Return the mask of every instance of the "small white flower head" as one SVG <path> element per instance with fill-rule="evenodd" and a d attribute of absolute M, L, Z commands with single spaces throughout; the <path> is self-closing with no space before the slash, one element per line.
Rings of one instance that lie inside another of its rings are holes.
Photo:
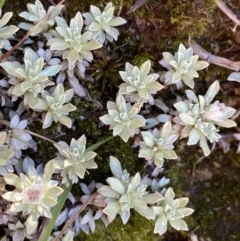
<path fill-rule="evenodd" d="M 110 125 L 110 129 L 113 129 L 113 136 L 119 135 L 123 140 L 125 142 L 127 142 L 130 136 L 132 137 L 137 133 L 139 133 L 139 127 L 141 127 L 145 125 L 146 121 L 142 116 L 138 114 L 142 105 L 142 103 L 136 103 L 132 107 L 130 103 L 126 103 L 126 102 L 122 95 L 118 95 L 116 99 L 116 103 L 114 102 L 108 101 L 107 104 L 108 114 L 104 115 L 105 116 L 100 117 L 100 119 L 104 124 L 109 125 Z"/>
<path fill-rule="evenodd" d="M 141 133 L 143 140 L 140 144 L 140 148 L 138 157 L 142 157 L 151 162 L 153 161 L 155 165 L 159 168 L 161 168 L 164 162 L 164 159 L 177 159 L 177 155 L 176 155 L 175 151 L 173 151 L 174 148 L 173 143 L 177 140 L 178 136 L 179 135 L 173 134 L 171 133 L 172 129 L 171 121 L 170 123 L 169 121 L 165 123 L 160 131 L 156 128 L 152 131 L 145 131 L 141 132 Z"/>
<path fill-rule="evenodd" d="M 27 234 L 32 234 L 36 230 L 38 223 L 38 218 L 41 216 L 49 218 L 52 218 L 51 211 L 50 213 L 51 208 L 57 204 L 57 197 L 61 194 L 63 190 L 59 187 L 57 187 L 58 183 L 57 181 L 50 180 L 54 169 L 54 162 L 48 162 L 45 167 L 43 175 L 41 175 L 36 171 L 34 167 L 30 166 L 27 175 L 21 173 L 20 177 L 14 174 L 6 174 L 4 177 L 5 182 L 10 185 L 15 186 L 15 190 L 6 193 L 2 195 L 3 198 L 11 202 L 13 202 L 10 208 L 10 212 L 22 212 L 22 214 L 28 216 L 25 224 L 26 228 Z"/>
<path fill-rule="evenodd" d="M 95 6 L 91 5 L 90 8 L 90 14 L 89 12 L 85 13 L 83 13 L 83 17 L 87 20 L 85 20 L 85 24 L 87 25 L 86 29 L 92 32 L 92 38 L 97 40 L 101 43 L 103 44 L 105 40 L 106 39 L 110 41 L 111 42 L 118 39 L 119 31 L 114 27 L 119 26 L 124 24 L 128 21 L 120 17 L 114 17 L 114 8 L 111 2 L 110 2 L 105 7 L 103 12 L 101 12 L 99 8 Z"/>
<path fill-rule="evenodd" d="M 81 63 L 85 60 L 91 62 L 93 58 L 91 51 L 103 47 L 99 42 L 95 40 L 91 40 L 92 38 L 92 33 L 88 31 L 82 34 L 83 21 L 82 16 L 79 11 L 75 16 L 70 22 L 70 26 L 69 27 L 64 18 L 56 17 L 57 26 L 56 30 L 58 34 L 56 37 L 49 39 L 47 43 L 52 51 L 57 50 L 59 55 L 60 53 L 63 59 L 67 59 L 72 70 L 75 67 L 77 62 Z"/>
<path fill-rule="evenodd" d="M 21 120 L 20 122 L 20 118 L 18 114 L 15 114 L 11 119 L 10 124 L 9 126 L 11 130 L 9 130 L 7 135 L 6 138 L 6 142 L 8 145 L 8 146 L 10 149 L 15 151 L 15 156 L 18 158 L 20 158 L 21 154 L 21 150 L 25 150 L 29 148 L 29 147 L 33 147 L 35 143 L 32 138 L 30 134 L 29 134 L 24 130 L 27 126 L 27 120 Z"/>
<path fill-rule="evenodd" d="M 0 20 L 0 49 L 5 48 L 6 50 L 10 50 L 11 48 L 11 46 L 8 40 L 7 39 L 11 37 L 12 37 L 13 34 L 18 31 L 19 27 L 18 29 L 17 27 L 12 25 L 8 26 L 5 26 L 9 21 L 12 16 L 13 13 L 12 12 L 8 12 L 3 15 L 3 16 Z M 0 18 L 2 15 L 2 9 L 0 9 Z"/>
<path fill-rule="evenodd" d="M 83 179 L 85 174 L 87 171 L 87 169 L 93 169 L 97 168 L 97 164 L 94 161 L 94 157 L 98 154 L 94 152 L 86 150 L 86 139 L 85 135 L 83 135 L 77 140 L 76 141 L 73 137 L 70 144 L 70 146 L 65 142 L 61 141 L 57 144 L 53 144 L 58 150 L 59 152 L 54 160 L 55 160 L 55 168 L 59 170 L 58 172 L 61 172 L 62 179 L 62 183 L 67 186 L 69 186 L 70 182 L 69 181 L 73 183 L 77 183 L 79 178 Z"/>
<path fill-rule="evenodd" d="M 102 210 L 112 221 L 119 213 L 124 225 L 128 222 L 130 215 L 130 209 L 132 208 L 136 211 L 141 215 L 149 219 L 154 219 L 153 209 L 148 206 L 148 204 L 153 204 L 163 199 L 162 195 L 157 192 L 150 194 L 147 190 L 147 185 L 141 181 L 140 175 L 138 172 L 135 176 L 131 177 L 127 183 L 116 177 L 111 177 L 107 178 L 107 182 L 109 186 L 105 185 L 99 188 L 98 191 L 102 196 L 106 197 L 105 201 L 108 205 Z M 114 168 L 114 175 L 119 176 L 122 171 L 120 162 L 115 158 L 111 158 L 110 161 L 111 169 Z"/>
<path fill-rule="evenodd" d="M 35 106 L 39 109 L 41 109 L 47 111 L 42 114 L 43 126 L 44 129 L 50 127 L 53 121 L 57 123 L 58 122 L 68 127 L 69 128 L 71 128 L 72 124 L 72 120 L 68 117 L 66 116 L 72 111 L 76 110 L 76 107 L 71 104 L 65 104 L 70 101 L 73 95 L 73 89 L 68 90 L 64 92 L 64 88 L 62 84 L 58 84 L 52 94 L 49 94 L 47 91 L 42 93 L 42 96 L 44 101 L 41 106 L 39 105 Z"/>
<path fill-rule="evenodd" d="M 187 145 L 195 145 L 199 140 L 199 143 L 204 152 L 205 157 L 210 154 L 210 150 L 208 146 L 206 138 L 212 143 L 216 141 L 217 143 L 221 136 L 216 132 L 219 132 L 215 125 L 222 127 L 229 128 L 237 125 L 233 120 L 228 119 L 237 111 L 234 108 L 228 107 L 216 100 L 213 104 L 210 104 L 213 99 L 219 90 L 219 82 L 215 81 L 209 88 L 205 96 L 201 96 L 200 94 L 198 98 L 192 90 L 186 90 L 188 100 L 179 102 L 173 105 L 178 110 L 179 114 L 177 118 L 176 116 L 173 120 L 181 125 L 185 126 L 182 131 L 181 138 L 189 136 Z"/>
<path fill-rule="evenodd" d="M 178 51 L 174 56 L 170 53 L 168 52 L 164 52 L 163 55 L 164 58 L 160 61 L 159 62 L 162 66 L 168 69 L 168 70 L 164 76 L 165 81 L 165 85 L 176 84 L 178 89 L 182 87 L 182 81 L 189 87 L 193 89 L 194 87 L 194 83 L 193 79 L 199 76 L 197 72 L 199 70 L 201 70 L 205 68 L 209 65 L 206 61 L 198 61 L 198 55 L 193 55 L 193 50 L 190 46 L 187 50 L 183 44 L 180 44 L 179 47 Z"/>
<path fill-rule="evenodd" d="M 174 199 L 175 195 L 171 187 L 166 190 L 165 188 L 162 192 L 164 196 L 163 200 L 158 202 L 158 205 L 153 207 L 156 218 L 155 224 L 154 233 L 159 233 L 160 235 L 164 234 L 167 230 L 167 226 L 168 222 L 175 229 L 179 231 L 180 230 L 188 230 L 188 228 L 186 222 L 182 219 L 186 216 L 188 216 L 192 214 L 194 210 L 190 208 L 185 207 L 188 202 L 188 198 L 184 198 Z"/>
<path fill-rule="evenodd" d="M 154 98 L 153 100 L 152 94 L 157 94 L 155 93 L 163 88 L 163 86 L 159 83 L 155 81 L 158 79 L 159 75 L 154 73 L 147 75 L 150 71 L 151 67 L 151 62 L 148 60 L 141 65 L 140 70 L 137 66 L 133 66 L 127 62 L 125 67 L 125 71 L 121 71 L 119 72 L 121 77 L 125 83 L 121 84 L 119 87 L 119 94 L 124 94 L 131 97 L 130 98 L 131 102 L 144 102 L 144 103 L 148 102 L 151 104 L 155 103 L 154 102 Z"/>
<path fill-rule="evenodd" d="M 33 22 L 33 24 L 23 22 L 18 25 L 22 29 L 29 30 L 32 28 L 41 21 L 40 25 L 29 35 L 31 36 L 37 36 L 41 33 L 44 33 L 46 37 L 50 37 L 52 35 L 47 32 L 51 29 L 50 28 L 55 24 L 55 18 L 57 17 L 64 6 L 65 5 L 54 6 L 50 6 L 47 13 L 42 4 L 39 0 L 36 0 L 34 5 L 29 3 L 28 2 L 27 7 L 29 12 L 23 12 L 18 15 L 26 20 Z M 43 20 L 41 19 L 46 18 Z"/>

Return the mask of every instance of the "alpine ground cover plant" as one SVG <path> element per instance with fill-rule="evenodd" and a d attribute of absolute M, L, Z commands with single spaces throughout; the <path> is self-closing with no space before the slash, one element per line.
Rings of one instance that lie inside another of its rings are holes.
<path fill-rule="evenodd" d="M 199 144 L 204 157 L 211 154 L 208 141 L 213 145 L 222 139 L 222 128 L 235 128 L 238 123 L 231 119 L 237 110 L 220 101 L 217 95 L 220 91 L 221 81 L 213 80 L 204 94 L 194 94 L 194 78 L 199 77 L 198 71 L 208 67 L 209 62 L 200 60 L 191 47 L 186 48 L 181 42 L 175 56 L 168 52 L 163 52 L 163 58 L 159 63 L 168 70 L 163 72 L 153 66 L 153 60 L 146 60 L 138 66 L 131 63 L 133 58 L 128 58 L 124 69 L 119 69 L 119 77 L 122 81 L 115 96 L 107 95 L 109 99 L 97 99 L 91 94 L 89 80 L 95 82 L 97 64 L 91 73 L 92 60 L 97 57 L 96 49 L 104 48 L 113 51 L 121 34 L 116 27 L 127 24 L 127 20 L 115 15 L 113 3 L 107 3 L 102 11 L 96 6 L 90 5 L 90 12 L 78 12 L 67 20 L 64 16 L 64 0 L 46 10 L 40 1 L 36 0 L 34 4 L 27 4 L 28 11 L 18 14 L 28 22 L 21 22 L 18 27 L 12 25 L 6 26 L 13 13 L 5 13 L 0 20 L 0 44 L 2 60 L 0 64 L 3 75 L 0 81 L 1 100 L 0 115 L 0 174 L 5 183 L 0 201 L 5 204 L 0 215 L 0 224 L 4 231 L 2 240 L 41 240 L 72 240 L 81 232 L 90 233 L 96 230 L 96 220 L 100 220 L 107 227 L 119 215 L 125 226 L 131 218 L 131 214 L 135 212 L 154 223 L 153 233 L 163 236 L 169 226 L 179 231 L 188 231 L 188 225 L 184 218 L 194 213 L 194 208 L 186 207 L 189 201 L 189 197 L 175 197 L 174 187 L 169 179 L 165 178 L 164 172 L 170 162 L 179 161 L 178 150 L 179 139 L 188 138 L 184 146 Z M 97 148 L 113 138 L 117 138 L 138 150 L 138 158 L 143 164 L 135 174 L 130 170 L 123 169 L 125 159 L 110 155 L 106 161 L 108 165 L 108 175 L 105 181 L 95 179 L 94 170 L 102 168 Z M 77 122 L 88 118 L 78 108 L 76 100 L 92 102 L 99 112 L 97 120 L 98 129 L 112 130 L 112 136 L 97 140 L 86 138 L 87 132 L 79 134 Z M 11 46 L 12 41 L 19 28 L 30 31 L 28 40 L 17 49 Z M 177 100 L 164 102 L 165 93 L 173 93 L 171 89 L 176 85 L 179 90 L 184 84 L 191 88 L 181 92 L 181 96 L 175 95 Z M 48 142 L 48 148 L 55 151 L 50 159 L 39 151 L 43 141 Z M 238 82 L 238 73 L 234 72 L 229 76 L 229 80 Z M 157 115 L 156 106 L 166 114 L 149 118 L 149 114 Z M 81 193 L 79 198 L 71 189 L 77 185 Z M 89 185 L 83 182 L 89 175 L 92 179 Z M 15 50 L 7 57 L 2 54 L 11 49 Z M 44 137 L 45 129 L 53 134 Z M 115 68 L 121 68 L 122 64 L 117 64 Z M 150 123 L 150 119 L 155 118 L 155 122 Z"/>

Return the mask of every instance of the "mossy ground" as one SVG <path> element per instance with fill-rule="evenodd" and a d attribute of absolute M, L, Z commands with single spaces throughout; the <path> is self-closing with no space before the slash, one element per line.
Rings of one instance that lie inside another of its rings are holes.
<path fill-rule="evenodd" d="M 139 64 L 148 58 L 154 62 L 154 70 L 162 69 L 157 62 L 161 59 L 163 51 L 175 52 L 180 42 L 187 43 L 189 37 L 194 38 L 208 50 L 234 60 L 238 59 L 239 51 L 223 52 L 236 44 L 236 36 L 231 32 L 232 22 L 215 7 L 214 0 L 151 0 L 132 14 L 126 15 L 127 10 L 134 4 L 134 0 L 127 1 L 113 0 L 117 12 L 128 21 L 126 25 L 119 27 L 120 35 L 118 42 L 109 45 L 111 53 L 118 52 L 117 56 L 121 56 L 123 63 L 127 62 Z M 217 149 L 197 166 L 193 176 L 192 170 L 195 163 L 202 155 L 197 147 L 188 147 L 180 141 L 177 152 L 180 157 L 179 161 L 170 161 L 165 164 L 165 174 L 171 181 L 170 185 L 174 188 L 177 197 L 186 196 L 190 198 L 190 206 L 196 210 L 187 220 L 190 231 L 196 230 L 195 233 L 204 240 L 221 241 L 235 241 L 240 240 L 240 221 L 239 217 L 240 201 L 239 175 L 240 171 L 240 156 L 235 154 L 236 145 L 231 152 L 224 154 L 222 150 Z M 62 136 L 56 135 L 58 126 L 55 124 L 51 130 L 41 131 L 41 126 L 32 125 L 33 130 L 57 141 L 61 139 L 69 143 L 72 136 L 76 139 L 85 134 L 90 145 L 102 140 L 113 134 L 108 128 L 100 125 L 99 117 L 105 113 L 98 108 L 98 104 L 106 106 L 106 100 L 114 100 L 117 91 L 116 87 L 111 94 L 102 92 L 90 84 L 82 83 L 89 87 L 93 101 L 84 101 L 74 97 L 73 104 L 77 106 L 77 111 L 71 113 L 70 117 L 74 119 L 74 131 L 61 127 Z M 141 240 L 156 241 L 187 241 L 190 233 L 184 232 L 180 233 L 172 231 L 161 237 L 152 234 L 153 223 L 141 217 L 137 213 L 133 213 L 128 224 L 124 226 L 119 217 L 106 229 L 102 223 L 98 222 L 95 233 L 87 236 L 83 232 L 74 240 L 95 241 L 99 240 L 126 241 L 137 241 Z M 114 138 L 98 150 L 96 161 L 100 168 L 91 171 L 84 181 L 88 183 L 94 179 L 103 182 L 110 173 L 108 155 L 116 156 L 122 163 L 123 167 L 133 174 L 137 171 L 141 171 L 144 164 L 143 160 L 137 159 L 137 150 L 132 148 L 130 143 L 125 143 L 119 138 Z M 240 88 L 233 84 L 225 81 L 230 71 L 210 65 L 207 71 L 200 72 L 200 78 L 196 80 L 196 92 L 202 94 L 206 91 L 206 86 L 216 79 L 222 80 L 224 94 L 220 96 L 226 103 L 232 98 L 231 106 L 239 108 L 240 104 L 240 94 L 235 89 Z M 90 0 L 86 1 L 74 0 L 69 0 L 66 7 L 68 19 L 78 11 L 87 12 L 91 4 L 103 8 L 106 2 L 101 0 Z M 3 9 L 15 12 L 13 22 L 24 21 L 15 14 L 26 10 L 26 4 L 35 0 L 7 1 Z M 46 141 L 41 141 L 39 148 L 39 155 L 47 160 L 54 158 L 54 148 L 50 148 Z M 238 0 L 230 0 L 229 4 L 232 9 L 237 8 Z M 42 0 L 43 4 L 47 6 L 50 1 Z M 79 194 L 79 187 L 72 191 Z M 161 92 L 165 97 L 172 96 Z"/>
<path fill-rule="evenodd" d="M 238 228 L 240 224 L 239 215 L 240 202 L 239 201 L 240 196 L 239 187 L 240 156 L 240 155 L 233 152 L 223 153 L 221 149 L 217 148 L 210 156 L 205 158 L 197 165 L 195 171 L 193 167 L 200 156 L 199 154 L 195 155 L 197 149 L 193 147 L 182 150 L 180 156 L 180 161 L 176 163 L 171 163 L 169 171 L 167 171 L 167 175 L 170 179 L 175 191 L 178 195 L 187 195 L 190 199 L 190 205 L 196 210 L 188 220 L 190 230 L 196 229 L 195 234 L 205 240 L 210 237 L 212 241 L 222 240 L 229 240 L 234 241 L 240 239 Z"/>

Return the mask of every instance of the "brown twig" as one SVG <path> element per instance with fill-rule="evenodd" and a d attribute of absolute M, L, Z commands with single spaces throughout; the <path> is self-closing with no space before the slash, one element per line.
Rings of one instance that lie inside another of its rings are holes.
<path fill-rule="evenodd" d="M 98 194 L 96 191 L 95 193 L 93 193 L 81 207 L 68 221 L 64 226 L 62 230 L 58 235 L 57 237 L 52 240 L 53 241 L 58 241 L 63 234 L 69 227 L 71 224 L 75 219 L 87 206 Z"/>
<path fill-rule="evenodd" d="M 240 21 L 235 14 L 232 13 L 232 12 L 225 4 L 222 0 L 215 0 L 216 5 L 223 11 L 226 15 L 227 16 L 235 23 L 235 27 L 231 30 L 234 32 L 235 32 L 237 27 L 240 26 Z"/>
<path fill-rule="evenodd" d="M 203 156 L 201 157 L 194 163 L 192 171 L 192 177 L 195 177 L 196 167 L 199 163 L 200 164 L 205 157 L 206 156 Z"/>
<path fill-rule="evenodd" d="M 229 69 L 236 71 L 239 71 L 240 69 L 240 61 L 235 62 L 225 58 L 214 55 L 208 52 L 198 44 L 194 41 L 190 40 L 189 43 L 190 47 L 192 47 L 195 54 L 199 56 L 201 59 L 206 60 L 209 64 L 213 64 Z"/>
<path fill-rule="evenodd" d="M 53 6 L 57 5 L 51 0 L 48 0 Z"/>
<path fill-rule="evenodd" d="M 12 52 L 22 44 L 30 35 L 47 17 L 52 13 L 54 9 L 64 2 L 66 0 L 63 0 L 61 1 L 53 7 L 53 9 L 42 19 L 32 28 L 31 28 L 23 38 L 10 50 L 6 53 L 0 58 L 0 62 L 1 62 L 11 54 L 12 54 Z"/>

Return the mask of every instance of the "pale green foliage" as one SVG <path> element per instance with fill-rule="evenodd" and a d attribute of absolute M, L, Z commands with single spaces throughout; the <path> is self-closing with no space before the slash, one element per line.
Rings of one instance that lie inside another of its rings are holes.
<path fill-rule="evenodd" d="M 90 8 L 90 14 L 89 12 L 85 13 L 83 13 L 83 17 L 87 20 L 85 20 L 85 24 L 87 25 L 86 29 L 92 32 L 92 38 L 97 40 L 101 43 L 103 44 L 105 40 L 106 39 L 111 42 L 114 40 L 112 39 L 117 40 L 119 33 L 115 26 L 117 26 L 127 23 L 125 22 L 127 21 L 120 17 L 114 17 L 114 8 L 111 2 L 109 2 L 105 7 L 103 12 L 101 12 L 99 8 L 95 6 L 91 5 Z"/>
<path fill-rule="evenodd" d="M 174 200 L 175 195 L 172 189 L 173 188 L 163 189 L 162 194 L 164 195 L 164 199 L 158 202 L 157 204 L 158 205 L 153 207 L 154 212 L 156 216 L 155 226 L 154 231 L 154 233 L 158 233 L 161 235 L 167 231 L 167 227 L 168 221 L 171 226 L 177 230 L 188 230 L 188 229 L 187 225 L 183 219 L 185 216 L 189 216 L 194 210 L 190 208 L 185 207 L 188 201 L 188 198 L 182 198 L 176 199 Z"/>
<path fill-rule="evenodd" d="M 14 151 L 9 149 L 8 149 L 6 145 L 3 145 L 5 141 L 6 137 L 6 132 L 0 132 L 0 175 L 4 175 L 8 173 L 8 172 L 12 172 L 14 171 L 12 165 L 17 163 L 14 163 L 14 161 L 10 160 L 14 155 Z"/>
<path fill-rule="evenodd" d="M 209 65 L 206 61 L 198 61 L 198 55 L 193 55 L 193 50 L 190 46 L 187 50 L 183 44 L 180 44 L 179 47 L 178 52 L 176 52 L 174 56 L 170 53 L 168 52 L 164 52 L 163 55 L 164 58 L 159 62 L 160 64 L 169 70 L 164 75 L 165 84 L 168 85 L 173 84 L 177 84 L 177 87 L 180 88 L 182 87 L 182 81 L 188 86 L 191 88 L 194 88 L 194 83 L 193 79 L 199 76 L 197 72 L 199 70 L 201 70 L 205 68 Z"/>
<path fill-rule="evenodd" d="M 131 64 L 127 63 L 126 63 L 125 67 L 125 71 L 121 71 L 119 72 L 121 77 L 125 83 L 121 84 L 119 87 L 119 92 L 120 94 L 124 94 L 128 96 L 130 96 L 130 100 L 133 102 L 145 102 L 154 103 L 154 100 L 151 94 L 157 94 L 155 93 L 163 88 L 163 86 L 159 83 L 155 81 L 158 79 L 159 75 L 154 73 L 148 75 L 148 72 L 149 74 L 151 68 L 151 64 L 150 60 L 148 60 L 141 65 L 140 69 L 136 66 L 132 66 Z"/>
<path fill-rule="evenodd" d="M 208 146 L 206 138 L 212 143 L 215 141 L 218 141 L 221 136 L 217 132 L 219 131 L 215 125 L 228 128 L 236 126 L 236 123 L 232 120 L 228 119 L 237 111 L 234 108 L 228 107 L 216 100 L 213 104 L 209 104 L 213 99 L 219 90 L 219 82 L 215 81 L 209 88 L 205 96 L 198 95 L 200 96 L 198 98 L 192 90 L 186 90 L 186 92 L 188 99 L 187 101 L 181 101 L 173 105 L 179 111 L 179 116 L 174 118 L 175 122 L 185 126 L 181 134 L 181 138 L 189 136 L 187 144 L 190 145 L 194 145 L 199 141 L 200 145 L 203 150 L 205 156 L 210 155 L 210 150 Z"/>
<path fill-rule="evenodd" d="M 23 215 L 28 215 L 28 217 L 25 225 L 26 225 L 27 234 L 32 234 L 36 230 L 38 223 L 38 217 L 43 216 L 48 218 L 52 217 L 50 209 L 57 204 L 57 197 L 62 193 L 62 189 L 59 187 L 57 187 L 58 183 L 57 181 L 50 180 L 54 169 L 54 162 L 48 162 L 45 167 L 43 175 L 41 175 L 36 171 L 34 167 L 30 166 L 27 175 L 21 173 L 20 177 L 14 174 L 6 174 L 4 177 L 5 182 L 10 185 L 15 186 L 15 190 L 6 193 L 2 195 L 3 198 L 11 202 L 13 202 L 10 208 L 10 212 L 22 212 Z"/>
<path fill-rule="evenodd" d="M 9 21 L 12 16 L 13 13 L 12 12 L 8 12 L 3 15 L 3 16 L 0 20 L 0 49 L 5 48 L 8 50 L 12 47 L 7 39 L 11 37 L 14 33 L 18 31 L 18 29 L 17 27 L 12 25 L 8 26 L 5 26 Z M 2 9 L 0 9 L 0 18 L 2 15 Z"/>
<path fill-rule="evenodd" d="M 72 123 L 71 119 L 67 116 L 70 112 L 76 110 L 76 107 L 71 104 L 64 104 L 70 101 L 73 95 L 73 91 L 74 90 L 70 89 L 64 92 L 64 88 L 62 84 L 58 84 L 52 94 L 49 94 L 46 90 L 42 95 L 44 101 L 40 102 L 36 105 L 36 109 L 48 111 L 42 114 L 43 128 L 47 128 L 51 126 L 52 122 L 59 122 L 71 129 Z"/>
<path fill-rule="evenodd" d="M 70 26 L 68 26 L 65 20 L 60 17 L 56 17 L 57 26 L 56 30 L 58 33 L 55 38 L 51 38 L 47 43 L 50 47 L 51 50 L 56 50 L 61 54 L 63 59 L 67 59 L 70 66 L 74 66 L 78 61 L 81 65 L 84 59 L 91 62 L 93 58 L 91 51 L 102 47 L 102 46 L 99 42 L 95 40 L 91 40 L 92 38 L 92 33 L 88 31 L 82 34 L 83 22 L 82 16 L 79 11 L 75 16 L 70 22 Z"/>
<path fill-rule="evenodd" d="M 146 121 L 145 120 L 142 116 L 138 114 L 142 105 L 142 103 L 136 103 L 132 107 L 130 103 L 126 103 L 126 102 L 122 95 L 118 95 L 116 99 L 116 103 L 114 102 L 108 101 L 107 104 L 108 114 L 105 115 L 99 118 L 105 124 L 110 125 L 110 129 L 113 129 L 113 136 L 119 135 L 125 142 L 127 142 L 130 136 L 134 136 L 134 134 L 139 133 L 139 127 L 140 127 L 144 126 Z"/>
<path fill-rule="evenodd" d="M 54 6 L 50 6 L 47 13 L 42 4 L 39 0 L 36 0 L 34 5 L 29 3 L 28 2 L 27 7 L 29 12 L 23 12 L 18 15 L 26 20 L 33 22 L 33 24 L 23 22 L 19 24 L 19 27 L 26 30 L 30 30 L 32 28 L 41 21 L 40 25 L 31 32 L 30 36 L 36 36 L 40 34 L 40 33 L 44 33 L 48 36 L 50 36 L 46 34 L 48 32 L 51 27 L 55 24 L 55 20 L 56 16 L 58 16 L 64 5 L 60 5 L 56 7 Z M 43 21 L 41 19 L 45 18 Z"/>
<path fill-rule="evenodd" d="M 102 196 L 106 197 L 105 201 L 108 205 L 102 211 L 109 216 L 110 220 L 112 220 L 119 214 L 124 224 L 128 222 L 130 215 L 130 209 L 132 208 L 138 212 L 141 215 L 149 219 L 154 219 L 153 209 L 148 206 L 148 204 L 153 204 L 163 199 L 162 195 L 157 192 L 150 194 L 146 191 L 147 185 L 141 181 L 140 175 L 138 172 L 135 176 L 131 177 L 126 172 L 122 172 L 121 163 L 115 158 L 110 156 L 110 166 L 113 173 L 115 177 L 110 177 L 106 180 L 109 185 L 105 185 L 99 188 L 98 191 Z"/>
<path fill-rule="evenodd" d="M 138 157 L 142 157 L 151 162 L 153 161 L 155 165 L 159 168 L 161 168 L 165 159 L 177 159 L 177 156 L 174 150 L 173 142 L 177 141 L 178 135 L 174 134 L 171 133 L 172 129 L 172 127 L 171 122 L 166 122 L 163 126 L 161 130 L 156 129 L 156 128 L 152 131 L 145 131 L 141 132 L 142 137 L 143 141 L 138 144 L 140 144 L 140 148 Z"/>
<path fill-rule="evenodd" d="M 10 94 L 17 96 L 24 96 L 24 103 L 34 109 L 34 104 L 39 93 L 43 92 L 44 88 L 50 85 L 54 85 L 54 83 L 48 79 L 48 76 L 53 76 L 57 74 L 61 69 L 61 65 L 55 65 L 44 68 L 44 58 L 39 58 L 37 54 L 30 48 L 26 48 L 24 55 L 24 65 L 21 65 L 18 61 L 8 62 L 4 62 L 0 64 L 1 67 L 8 73 L 10 78 L 9 83 L 13 85 L 9 90 Z"/>
<path fill-rule="evenodd" d="M 85 135 L 83 135 L 77 140 L 76 141 L 73 137 L 70 144 L 70 146 L 65 142 L 61 141 L 58 143 L 53 145 L 58 149 L 59 152 L 54 160 L 55 162 L 55 168 L 59 170 L 58 172 L 61 172 L 62 179 L 62 183 L 66 185 L 67 186 L 69 186 L 71 180 L 72 183 L 77 183 L 79 178 L 83 179 L 86 171 L 88 170 L 86 169 L 93 169 L 97 168 L 97 164 L 94 161 L 94 157 L 98 154 L 94 152 L 86 150 L 86 139 Z"/>

